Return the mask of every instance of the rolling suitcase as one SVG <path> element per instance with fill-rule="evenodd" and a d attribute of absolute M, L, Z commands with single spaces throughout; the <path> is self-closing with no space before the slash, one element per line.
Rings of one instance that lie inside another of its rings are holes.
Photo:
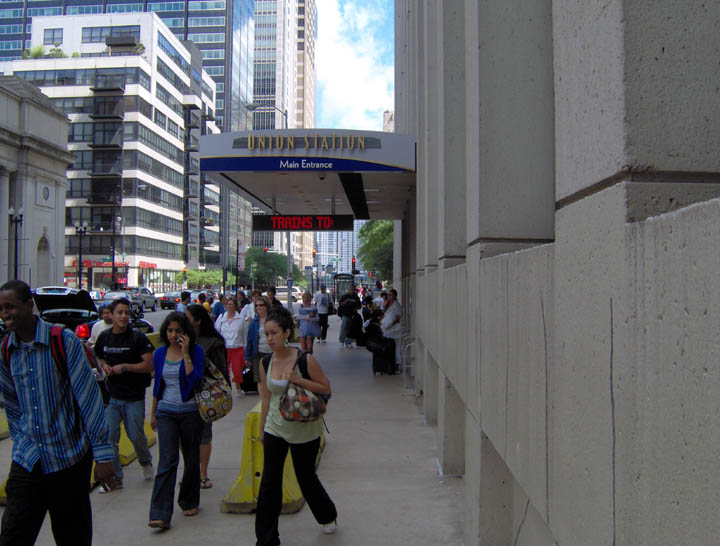
<path fill-rule="evenodd" d="M 381 341 L 386 348 L 382 351 L 373 352 L 373 375 L 378 373 L 383 374 L 396 374 L 397 368 L 395 361 L 395 342 L 393 339 L 385 338 Z"/>
<path fill-rule="evenodd" d="M 254 379 L 253 372 L 253 368 L 249 366 L 243 367 L 242 376 L 242 383 L 240 384 L 240 388 L 243 392 L 248 393 L 258 393 L 258 388 L 257 383 Z"/>

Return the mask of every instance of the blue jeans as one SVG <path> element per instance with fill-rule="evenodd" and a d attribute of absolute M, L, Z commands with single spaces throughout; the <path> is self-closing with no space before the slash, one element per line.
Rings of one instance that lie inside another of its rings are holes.
<path fill-rule="evenodd" d="M 186 510 L 198 507 L 200 498 L 200 464 L 199 449 L 203 423 L 197 410 L 178 413 L 159 410 L 156 412 L 159 452 L 159 460 L 151 500 L 149 519 L 170 522 L 173 512 L 173 504 L 180 450 L 183 454 L 184 470 L 178 497 L 178 503 L 182 510 Z"/>
<path fill-rule="evenodd" d="M 115 471 L 119 479 L 122 480 L 123 474 L 119 458 L 119 450 L 118 445 L 121 434 L 120 422 L 123 422 L 128 437 L 133 445 L 138 461 L 143 467 L 152 464 L 152 459 L 144 431 L 145 407 L 145 400 L 135 401 L 127 401 L 111 398 L 105 409 L 105 416 L 109 429 L 109 441 L 113 446 L 115 457 L 113 462 Z"/>
<path fill-rule="evenodd" d="M 350 332 L 351 327 L 352 317 L 348 316 L 343 316 L 339 333 L 339 339 L 340 343 L 344 343 L 349 340 L 347 336 Z"/>

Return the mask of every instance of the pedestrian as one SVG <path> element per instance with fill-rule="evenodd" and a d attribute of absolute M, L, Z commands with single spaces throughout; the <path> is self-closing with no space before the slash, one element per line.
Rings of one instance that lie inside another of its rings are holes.
<path fill-rule="evenodd" d="M 222 301 L 223 299 L 218 291 L 215 294 L 215 300 L 211 308 L 210 318 L 214 321 L 224 313 L 225 313 L 225 309 Z"/>
<path fill-rule="evenodd" d="M 95 462 L 95 479 L 109 487 L 113 481 L 113 450 L 109 440 L 101 395 L 80 341 L 66 328 L 62 333 L 62 341 L 67 357 L 63 373 L 56 373 L 59 366 L 51 352 L 51 325 L 33 315 L 33 300 L 30 288 L 24 281 L 14 280 L 0 286 L 0 315 L 7 330 L 6 355 L 0 355 L 0 384 L 12 442 L 12 460 L 6 486 L 7 502 L 2 519 L 0 545 L 31 545 L 35 543 L 46 513 L 50 513 L 53 537 L 58 546 L 90 546 L 92 542 L 92 516 L 89 488 L 93 458 Z"/>
<path fill-rule="evenodd" d="M 328 326 L 329 302 L 330 304 L 329 296 L 326 291 L 326 286 L 321 284 L 320 291 L 315 296 L 315 301 L 318 311 L 320 331 L 321 330 L 319 339 L 320 343 L 326 343 L 326 339 Z"/>
<path fill-rule="evenodd" d="M 230 384 L 227 362 L 227 354 L 223 336 L 215 329 L 212 321 L 203 307 L 197 304 L 191 304 L 185 313 L 194 330 L 196 338 L 196 343 L 202 347 L 207 359 L 212 362 Z M 208 467 L 211 456 L 212 442 L 212 422 L 204 422 L 200 442 L 199 454 L 200 462 L 200 489 L 207 489 L 212 488 L 213 484 L 208 475 Z"/>
<path fill-rule="evenodd" d="M 253 369 L 253 376 L 256 383 L 259 379 L 259 372 L 260 360 L 271 352 L 269 345 L 267 343 L 264 333 L 264 327 L 268 312 L 272 308 L 268 297 L 259 296 L 254 300 L 255 316 L 252 320 L 249 325 L 245 349 L 245 358 L 250 361 Z"/>
<path fill-rule="evenodd" d="M 342 319 L 339 335 L 339 342 L 347 348 L 351 348 L 352 344 L 350 334 L 352 319 L 355 314 L 361 307 L 361 303 L 355 291 L 355 285 L 351 284 L 347 293 L 341 297 L 338 306 L 338 314 Z"/>
<path fill-rule="evenodd" d="M 276 298 L 277 291 L 275 286 L 271 286 L 267 288 L 266 296 L 270 303 L 270 307 L 268 308 L 268 312 L 273 309 L 280 309 L 284 308 L 281 301 Z"/>
<path fill-rule="evenodd" d="M 100 333 L 105 330 L 112 327 L 112 314 L 109 307 L 109 304 L 104 304 L 98 308 L 102 318 L 94 323 L 92 327 L 90 336 L 87 343 L 90 347 L 94 346 Z"/>
<path fill-rule="evenodd" d="M 401 321 L 403 314 L 403 309 L 401 305 L 397 300 L 397 291 L 391 288 L 387 293 L 387 303 L 381 325 L 385 337 L 395 340 L 395 358 L 396 364 L 400 365 L 402 360 L 400 339 L 402 338 L 402 328 Z"/>
<path fill-rule="evenodd" d="M 312 297 L 309 292 L 304 292 L 302 296 L 302 303 L 297 316 L 299 324 L 299 333 L 301 349 L 310 353 L 313 353 L 313 345 L 315 338 L 320 336 L 319 316 L 317 307 L 311 303 Z"/>
<path fill-rule="evenodd" d="M 247 305 L 253 303 L 252 299 L 247 297 L 246 293 L 244 291 L 240 291 L 238 297 L 239 308 L 240 310 L 244 309 Z M 253 290 L 253 293 L 258 292 L 259 295 L 259 291 Z"/>
<path fill-rule="evenodd" d="M 108 378 L 110 398 L 105 410 L 105 415 L 109 428 L 110 441 L 115 452 L 114 467 L 117 480 L 110 489 L 102 487 L 99 493 L 107 493 L 112 490 L 121 488 L 123 484 L 123 472 L 119 457 L 119 444 L 121 433 L 121 421 L 135 450 L 138 461 L 142 467 L 144 479 L 151 480 L 153 476 L 152 459 L 144 430 L 145 414 L 145 390 L 151 383 L 152 360 L 153 346 L 145 335 L 129 326 L 130 312 L 130 302 L 125 298 L 117 298 L 110 305 L 113 324 L 111 328 L 104 331 L 100 334 L 94 347 L 98 360 Z"/>
<path fill-rule="evenodd" d="M 330 384 L 316 359 L 311 355 L 307 355 L 307 372 L 310 378 L 304 378 L 295 366 L 301 350 L 287 345 L 294 328 L 293 318 L 288 310 L 272 310 L 266 319 L 264 328 L 267 341 L 272 353 L 267 370 L 261 364 L 259 387 L 261 398 L 260 438 L 263 444 L 263 471 L 258 495 L 255 526 L 257 546 L 276 546 L 280 544 L 278 525 L 282 504 L 282 488 L 284 463 L 289 448 L 299 487 L 313 514 L 325 534 L 335 533 L 337 526 L 337 509 L 316 474 L 316 461 L 323 429 L 322 420 L 307 422 L 287 422 L 281 415 L 279 409 L 279 399 L 290 382 L 319 394 L 330 394 Z"/>
<path fill-rule="evenodd" d="M 176 306 L 176 312 L 184 313 L 188 305 L 190 304 L 191 294 L 189 291 L 181 291 L 181 301 Z"/>
<path fill-rule="evenodd" d="M 186 517 L 197 515 L 200 497 L 200 472 L 199 457 L 200 441 L 203 425 L 193 393 L 202 379 L 205 355 L 202 347 L 196 343 L 194 330 L 184 313 L 173 312 L 166 317 L 160 329 L 160 337 L 164 345 L 156 349 L 153 356 L 154 376 L 151 427 L 158 432 L 159 456 L 158 468 L 152 493 L 148 525 L 154 528 L 169 529 L 173 511 L 173 502 L 180 451 L 183 455 L 184 469 L 178 496 L 178 503 Z"/>
<path fill-rule="evenodd" d="M 232 373 L 232 381 L 239 391 L 242 382 L 242 371 L 245 365 L 245 341 L 247 333 L 247 323 L 242 319 L 240 314 L 237 309 L 237 300 L 233 297 L 228 297 L 225 301 L 225 306 L 226 312 L 215 321 L 214 327 L 219 333 L 224 340 L 226 350 L 227 366 Z"/>

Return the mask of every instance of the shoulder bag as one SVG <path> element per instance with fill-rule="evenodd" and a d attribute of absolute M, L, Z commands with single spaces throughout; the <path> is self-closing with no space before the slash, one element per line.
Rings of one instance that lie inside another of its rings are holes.
<path fill-rule="evenodd" d="M 282 416 L 286 421 L 307 422 L 316 421 L 324 415 L 326 411 L 326 402 L 323 396 L 315 393 L 289 381 L 287 386 L 279 400 L 279 409 Z M 302 376 L 306 378 L 307 373 L 302 373 L 303 366 L 307 372 L 307 352 L 300 350 L 293 369 L 298 368 Z"/>
<path fill-rule="evenodd" d="M 212 362 L 206 358 L 203 376 L 195 392 L 195 398 L 201 418 L 206 422 L 212 422 L 218 420 L 228 414 L 232 408 L 232 391 L 222 374 Z"/>

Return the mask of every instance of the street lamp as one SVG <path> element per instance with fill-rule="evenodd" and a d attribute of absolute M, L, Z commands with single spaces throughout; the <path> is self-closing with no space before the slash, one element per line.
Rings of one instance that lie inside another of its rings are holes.
<path fill-rule="evenodd" d="M 17 280 L 18 278 L 18 229 L 21 224 L 22 226 L 24 212 L 22 207 L 16 211 L 12 206 L 8 210 L 8 215 L 9 213 L 11 223 L 14 225 L 14 279 Z"/>
<path fill-rule="evenodd" d="M 250 103 L 245 105 L 245 108 L 250 111 L 253 112 L 257 110 L 262 110 L 270 108 L 274 109 L 283 115 L 284 119 L 284 128 L 287 129 L 288 127 L 288 113 L 287 109 L 281 109 L 273 104 Z"/>
<path fill-rule="evenodd" d="M 82 244 L 83 236 L 86 235 L 88 228 L 88 222 L 84 221 L 84 222 L 75 221 L 74 224 L 75 230 L 78 237 L 78 257 L 77 280 L 78 289 L 82 289 L 82 271 L 83 267 L 82 258 Z"/>
<path fill-rule="evenodd" d="M 122 216 L 114 216 L 112 222 L 112 253 L 111 257 L 112 261 L 111 270 L 111 289 L 115 291 L 118 287 L 117 278 L 116 255 L 116 236 L 117 226 L 122 220 Z"/>

